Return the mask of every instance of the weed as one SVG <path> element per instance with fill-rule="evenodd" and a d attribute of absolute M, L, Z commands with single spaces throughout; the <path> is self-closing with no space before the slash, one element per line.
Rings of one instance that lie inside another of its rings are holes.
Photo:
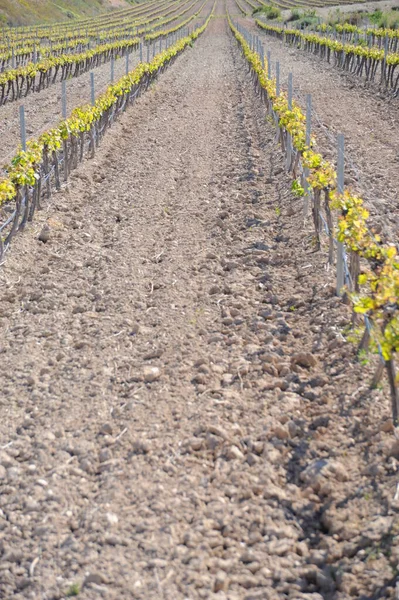
<path fill-rule="evenodd" d="M 68 589 L 66 593 L 66 597 L 77 597 L 80 591 L 79 585 L 77 583 L 73 583 Z"/>
<path fill-rule="evenodd" d="M 254 10 L 252 14 L 254 15 L 258 14 L 260 15 L 264 15 L 267 19 L 272 20 L 273 20 L 277 19 L 281 17 L 281 12 L 277 7 L 267 6 L 262 6 L 255 9 Z"/>
<path fill-rule="evenodd" d="M 369 362 L 369 358 L 366 350 L 360 350 L 358 354 L 358 357 L 359 361 L 362 366 L 366 366 Z"/>
<path fill-rule="evenodd" d="M 300 182 L 296 179 L 294 179 L 292 183 L 291 188 L 292 191 L 295 196 L 300 197 L 304 196 L 305 192 L 304 188 L 301 186 Z"/>

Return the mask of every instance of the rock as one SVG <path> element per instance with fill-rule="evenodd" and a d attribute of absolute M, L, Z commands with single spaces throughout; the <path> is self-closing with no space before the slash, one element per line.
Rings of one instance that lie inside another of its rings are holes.
<path fill-rule="evenodd" d="M 196 374 L 192 380 L 191 380 L 193 384 L 197 384 L 202 385 L 206 384 L 207 379 L 206 375 L 202 373 L 197 373 L 199 374 Z"/>
<path fill-rule="evenodd" d="M 105 543 L 112 546 L 116 546 L 121 544 L 122 542 L 118 536 L 114 535 L 106 535 L 105 538 Z"/>
<path fill-rule="evenodd" d="M 320 427 L 328 427 L 330 421 L 330 417 L 326 415 L 324 416 L 320 416 L 313 420 L 309 426 L 309 429 L 314 430 L 318 429 Z"/>
<path fill-rule="evenodd" d="M 106 435 L 112 435 L 113 430 L 111 424 L 107 423 L 106 423 L 102 425 L 100 429 L 100 433 Z"/>
<path fill-rule="evenodd" d="M 348 480 L 348 471 L 342 463 L 332 460 L 320 459 L 314 461 L 308 465 L 300 475 L 300 479 L 316 491 L 319 490 L 323 479 L 330 479 L 344 482 Z"/>
<path fill-rule="evenodd" d="M 100 451 L 99 456 L 99 461 L 102 463 L 109 461 L 112 457 L 112 454 L 109 448 L 104 448 Z"/>
<path fill-rule="evenodd" d="M 15 460 L 4 451 L 0 451 L 0 465 L 6 468 L 6 469 L 11 467 L 15 464 Z"/>
<path fill-rule="evenodd" d="M 158 367 L 146 366 L 143 370 L 143 374 L 144 382 L 149 383 L 153 382 L 159 379 L 161 375 L 160 369 Z"/>
<path fill-rule="evenodd" d="M 394 427 L 392 419 L 388 419 L 382 423 L 379 429 L 382 432 L 389 433 L 393 433 L 394 431 Z"/>
<path fill-rule="evenodd" d="M 87 573 L 83 582 L 83 586 L 81 587 L 84 587 L 92 583 L 96 585 L 101 585 L 105 583 L 107 581 L 105 577 L 100 573 L 93 572 L 93 573 Z"/>
<path fill-rule="evenodd" d="M 110 513 L 106 513 L 106 518 L 108 522 L 111 526 L 117 524 L 119 520 L 117 515 L 114 513 L 108 512 Z"/>
<path fill-rule="evenodd" d="M 189 440 L 187 444 L 187 448 L 190 448 L 191 450 L 196 452 L 197 451 L 201 450 L 203 443 L 203 439 L 201 438 L 191 438 L 193 439 Z"/>
<path fill-rule="evenodd" d="M 309 380 L 309 384 L 312 388 L 319 387 L 323 387 L 328 384 L 329 379 L 325 376 L 319 375 Z"/>
<path fill-rule="evenodd" d="M 290 420 L 287 424 L 288 431 L 291 438 L 294 438 L 299 432 L 300 431 L 298 427 L 294 421 Z"/>
<path fill-rule="evenodd" d="M 42 228 L 42 229 L 38 237 L 38 240 L 44 243 L 46 243 L 49 241 L 50 237 L 50 228 L 46 223 Z"/>
<path fill-rule="evenodd" d="M 149 443 L 144 440 L 136 440 L 133 444 L 132 446 L 133 454 L 138 455 L 144 455 L 148 454 L 150 450 L 150 446 Z"/>
<path fill-rule="evenodd" d="M 2 465 L 0 465 L 0 480 L 2 480 L 6 479 L 7 475 L 7 473 L 6 468 Z"/>
<path fill-rule="evenodd" d="M 32 498 L 30 497 L 29 497 L 25 499 L 24 503 L 24 507 L 26 512 L 39 512 L 40 510 L 40 504 Z"/>
<path fill-rule="evenodd" d="M 234 381 L 234 375 L 230 373 L 224 373 L 221 381 L 223 387 L 227 387 L 233 383 Z"/>
<path fill-rule="evenodd" d="M 213 285 L 209 290 L 209 294 L 212 295 L 220 294 L 221 290 L 220 289 L 217 285 Z"/>
<path fill-rule="evenodd" d="M 302 399 L 300 395 L 292 392 L 285 392 L 280 394 L 278 399 L 280 404 L 283 406 L 286 413 L 290 413 L 301 408 Z"/>
<path fill-rule="evenodd" d="M 245 564 L 249 564 L 256 561 L 256 556 L 253 551 L 249 550 L 247 550 L 241 555 L 240 560 L 241 562 Z"/>
<path fill-rule="evenodd" d="M 214 592 L 217 593 L 221 591 L 227 592 L 229 583 L 228 577 L 224 571 L 219 571 L 217 572 L 213 587 Z"/>
<path fill-rule="evenodd" d="M 251 452 L 247 454 L 246 460 L 250 467 L 258 463 L 260 459 L 258 459 L 260 458 Z"/>
<path fill-rule="evenodd" d="M 235 460 L 233 459 L 239 460 L 243 460 L 244 458 L 244 454 L 240 451 L 238 447 L 234 445 L 228 447 L 225 451 L 224 456 L 227 460 Z"/>
<path fill-rule="evenodd" d="M 305 368 L 310 368 L 315 366 L 317 362 L 315 358 L 311 353 L 307 352 L 300 352 L 302 353 L 297 353 L 292 356 L 291 359 L 291 364 L 294 365 L 298 365 Z"/>
<path fill-rule="evenodd" d="M 21 550 L 17 549 L 9 548 L 4 554 L 2 557 L 2 562 L 20 563 L 23 559 L 23 553 Z"/>
<path fill-rule="evenodd" d="M 278 426 L 272 430 L 272 434 L 276 437 L 281 440 L 286 440 L 290 438 L 289 430 L 286 428 L 282 426 Z"/>

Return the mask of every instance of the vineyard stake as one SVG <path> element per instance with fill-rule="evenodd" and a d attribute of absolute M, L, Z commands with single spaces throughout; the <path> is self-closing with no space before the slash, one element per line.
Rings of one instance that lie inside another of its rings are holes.
<path fill-rule="evenodd" d="M 67 117 L 67 111 L 66 92 L 66 84 L 65 80 L 63 80 L 61 86 L 62 90 L 61 90 L 62 110 L 62 115 L 63 119 L 66 119 Z"/>
<path fill-rule="evenodd" d="M 20 105 L 19 109 L 20 123 L 20 134 L 21 140 L 22 148 L 26 153 L 26 131 L 25 114 L 25 110 L 23 105 Z"/>
<path fill-rule="evenodd" d="M 311 139 L 311 120 L 312 102 L 312 98 L 311 94 L 307 94 L 306 101 L 306 138 L 305 143 L 308 148 L 310 147 Z M 306 220 L 308 216 L 310 193 L 311 189 L 308 183 L 309 169 L 305 167 L 304 173 L 305 177 L 305 186 L 304 205 L 303 212 L 304 220 Z"/>
<path fill-rule="evenodd" d="M 280 66 L 279 61 L 276 61 L 276 94 L 279 95 L 280 93 Z"/>
<path fill-rule="evenodd" d="M 287 169 L 289 172 L 291 168 L 292 156 L 292 139 L 291 135 L 287 132 Z M 291 71 L 288 75 L 288 109 L 292 111 L 292 104 L 293 84 L 293 77 Z"/>
<path fill-rule="evenodd" d="M 343 194 L 344 190 L 344 150 L 345 146 L 343 134 L 338 134 L 338 149 L 337 172 L 337 188 L 338 194 Z M 344 247 L 342 242 L 337 242 L 337 271 L 336 292 L 338 296 L 342 296 L 342 289 L 344 285 Z"/>
<path fill-rule="evenodd" d="M 91 72 L 90 74 L 90 78 L 91 96 L 91 103 L 94 107 L 95 101 L 95 89 L 94 76 L 94 72 Z"/>

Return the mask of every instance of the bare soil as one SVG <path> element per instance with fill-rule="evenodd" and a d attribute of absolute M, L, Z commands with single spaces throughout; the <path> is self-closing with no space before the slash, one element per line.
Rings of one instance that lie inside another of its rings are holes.
<path fill-rule="evenodd" d="M 60 600 L 78 590 L 81 599 L 216 599 L 221 600 L 394 598 L 399 559 L 397 481 L 399 451 L 389 419 L 389 399 L 385 388 L 369 391 L 368 382 L 372 368 L 359 365 L 341 332 L 350 318 L 347 307 L 334 296 L 332 275 L 324 269 L 325 255 L 312 252 L 310 225 L 303 229 L 301 200 L 292 197 L 282 157 L 235 41 L 230 35 L 220 6 L 208 30 L 111 129 L 95 159 L 81 165 L 67 186 L 14 243 L 0 272 L 1 421 L 0 426 L 0 598 Z M 46 245 L 37 239 L 44 222 L 51 230 Z"/>

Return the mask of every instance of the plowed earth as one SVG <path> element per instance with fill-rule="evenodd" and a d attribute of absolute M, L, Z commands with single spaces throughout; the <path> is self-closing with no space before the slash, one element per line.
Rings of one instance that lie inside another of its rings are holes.
<path fill-rule="evenodd" d="M 216 599 L 220 600 L 394 598 L 399 555 L 396 489 L 399 450 L 389 423 L 389 398 L 385 387 L 372 391 L 367 388 L 373 368 L 356 363 L 353 348 L 340 333 L 350 320 L 348 308 L 333 294 L 333 275 L 324 269 L 325 253 L 313 254 L 310 225 L 303 228 L 301 200 L 293 198 L 280 149 L 236 44 L 228 30 L 220 5 L 206 33 L 176 61 L 112 128 L 94 160 L 82 163 L 67 185 L 25 233 L 17 237 L 0 272 L 1 421 L 0 426 L 0 598 L 56 600 L 78 594 L 83 600 Z M 45 244 L 37 239 L 44 222 L 50 227 L 50 240 Z"/>

